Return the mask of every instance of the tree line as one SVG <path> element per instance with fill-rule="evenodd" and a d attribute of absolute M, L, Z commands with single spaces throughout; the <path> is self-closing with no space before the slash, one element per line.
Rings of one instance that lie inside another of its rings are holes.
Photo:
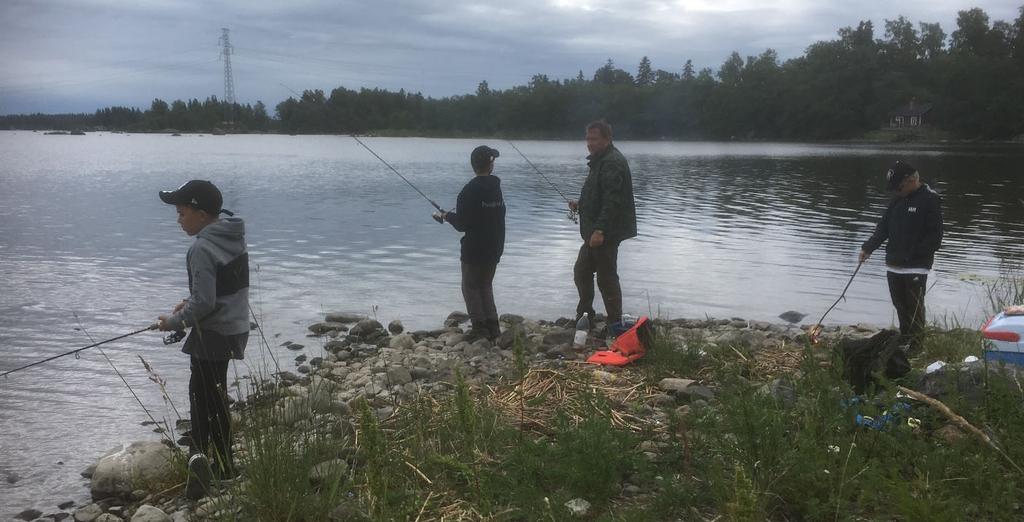
<path fill-rule="evenodd" d="M 198 132 L 228 125 L 240 130 L 297 133 L 408 133 L 434 135 L 508 135 L 544 137 L 577 136 L 586 122 L 602 116 L 615 126 L 617 136 L 634 138 L 823 140 L 859 137 L 884 125 L 893 110 L 912 102 L 933 107 L 926 120 L 930 127 L 960 138 L 1005 139 L 1024 135 L 1024 29 L 1024 5 L 1015 21 L 992 21 L 980 7 L 958 12 L 956 27 L 949 36 L 937 23 L 914 23 L 904 17 L 886 21 L 879 32 L 869 20 L 838 30 L 836 38 L 811 44 L 803 55 L 783 62 L 772 48 L 745 58 L 735 51 L 716 69 L 696 70 L 690 60 L 673 70 L 657 69 L 645 55 L 633 74 L 609 60 L 588 78 L 581 70 L 574 78 L 554 79 L 538 73 L 526 84 L 500 91 L 482 81 L 474 93 L 436 99 L 401 90 L 335 88 L 329 94 L 316 88 L 278 103 L 272 119 L 261 101 L 253 105 L 229 104 L 215 99 L 166 102 L 155 99 L 148 110 L 119 107 L 104 108 L 91 115 L 34 115 L 0 116 L 0 127 L 30 128 L 44 124 L 54 128 L 98 126 L 130 130 L 174 129 Z"/>

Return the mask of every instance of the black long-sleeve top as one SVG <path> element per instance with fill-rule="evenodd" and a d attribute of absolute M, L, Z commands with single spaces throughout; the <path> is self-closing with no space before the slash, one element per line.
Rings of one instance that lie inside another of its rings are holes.
<path fill-rule="evenodd" d="M 893 267 L 904 268 L 920 268 L 931 269 L 934 261 L 934 255 L 941 245 L 943 233 L 943 221 L 940 196 L 926 184 L 908 195 L 894 198 L 884 213 L 873 234 L 862 246 L 863 250 L 870 253 L 887 241 L 886 252 L 886 264 Z"/>
<path fill-rule="evenodd" d="M 475 177 L 466 184 L 458 196 L 456 209 L 447 213 L 446 218 L 456 230 L 466 233 L 461 241 L 461 261 L 471 264 L 497 264 L 504 250 L 505 230 L 505 205 L 500 185 L 500 179 L 492 175 L 484 175 Z"/>

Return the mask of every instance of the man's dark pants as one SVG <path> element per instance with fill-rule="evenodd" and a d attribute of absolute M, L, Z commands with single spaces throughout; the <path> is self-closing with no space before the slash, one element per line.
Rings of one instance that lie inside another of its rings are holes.
<path fill-rule="evenodd" d="M 896 309 L 900 325 L 900 332 L 904 339 L 911 343 L 911 352 L 916 352 L 923 348 L 924 333 L 926 324 L 925 313 L 925 299 L 927 275 L 923 274 L 899 274 L 888 272 L 887 277 L 891 299 L 893 304 Z"/>
<path fill-rule="evenodd" d="M 227 387 L 227 372 L 229 360 L 206 360 L 191 356 L 191 375 L 189 383 L 189 395 L 191 411 L 191 427 L 192 449 L 210 457 L 215 464 L 214 469 L 217 474 L 228 476 L 232 473 L 231 430 L 226 391 Z"/>
<path fill-rule="evenodd" d="M 495 305 L 492 285 L 496 270 L 497 264 L 474 264 L 462 262 L 462 291 L 470 319 L 474 330 L 486 330 L 492 338 L 500 334 L 498 314 Z"/>
<path fill-rule="evenodd" d="M 617 267 L 617 261 L 618 243 L 607 243 L 592 249 L 586 241 L 580 249 L 578 257 L 574 267 L 574 278 L 579 296 L 579 302 L 577 306 L 577 317 L 589 312 L 591 319 L 595 314 L 593 303 L 595 297 L 594 278 L 596 272 L 597 286 L 600 290 L 605 307 L 608 323 L 612 324 L 621 320 L 622 312 L 622 296 Z"/>

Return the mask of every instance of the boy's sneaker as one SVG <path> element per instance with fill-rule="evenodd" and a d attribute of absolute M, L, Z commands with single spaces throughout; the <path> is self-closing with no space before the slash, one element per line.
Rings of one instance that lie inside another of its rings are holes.
<path fill-rule="evenodd" d="M 185 491 L 186 497 L 191 500 L 197 500 L 207 495 L 209 491 L 213 475 L 210 463 L 206 456 L 200 453 L 191 456 L 188 462 L 188 474 Z"/>

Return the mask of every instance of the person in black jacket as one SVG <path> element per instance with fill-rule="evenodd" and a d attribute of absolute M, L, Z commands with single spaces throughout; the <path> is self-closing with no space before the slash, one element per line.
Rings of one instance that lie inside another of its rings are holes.
<path fill-rule="evenodd" d="M 863 244 L 859 257 L 859 263 L 865 262 L 882 243 L 888 241 L 885 260 L 887 267 L 887 276 L 891 299 L 896 309 L 900 324 L 900 332 L 912 353 L 922 348 L 925 325 L 925 298 L 927 279 L 933 265 L 935 252 L 940 248 L 943 232 L 943 222 L 940 196 L 927 185 L 921 182 L 920 176 L 915 168 L 906 163 L 897 161 L 887 173 L 888 189 L 896 194 L 885 211 L 872 236 Z"/>
<path fill-rule="evenodd" d="M 440 213 L 439 218 L 452 224 L 455 229 L 465 234 L 461 240 L 462 290 L 471 323 L 470 338 L 487 338 L 493 340 L 500 335 L 499 321 L 494 300 L 492 285 L 497 265 L 503 252 L 505 235 L 505 207 L 499 178 L 492 175 L 495 158 L 499 157 L 499 151 L 486 146 L 479 146 L 471 153 L 471 165 L 476 176 L 466 184 L 458 196 L 456 210 Z"/>

